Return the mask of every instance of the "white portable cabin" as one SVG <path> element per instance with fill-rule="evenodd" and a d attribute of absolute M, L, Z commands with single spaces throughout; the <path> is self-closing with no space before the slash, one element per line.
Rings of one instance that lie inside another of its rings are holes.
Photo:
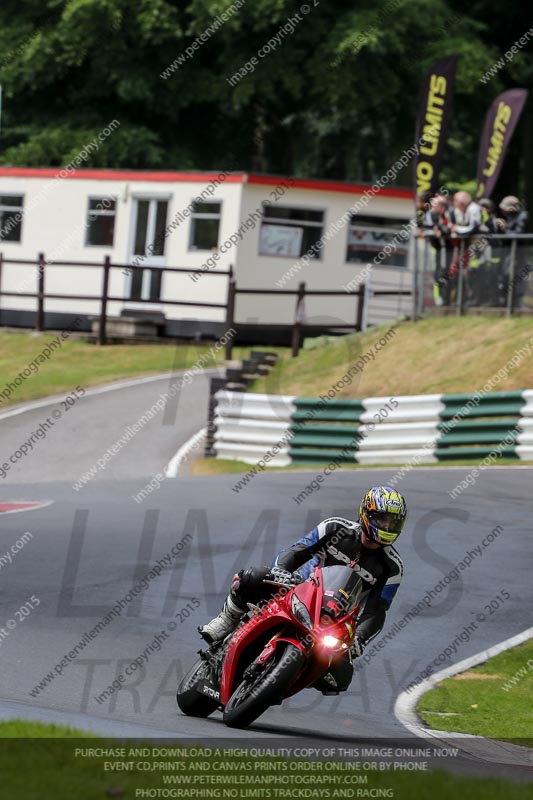
<path fill-rule="evenodd" d="M 45 295 L 70 295 L 68 299 L 45 296 L 46 327 L 58 327 L 74 315 L 88 319 L 99 314 L 103 270 L 85 263 L 103 264 L 105 257 L 124 267 L 110 271 L 108 313 L 110 317 L 147 312 L 164 315 L 168 335 L 217 333 L 223 329 L 229 276 L 225 273 L 232 267 L 237 289 L 288 290 L 305 281 L 307 290 L 345 291 L 356 286 L 361 275 L 374 286 L 410 289 L 408 243 L 398 234 L 413 216 L 412 191 L 386 187 L 369 197 L 366 186 L 339 182 L 236 173 L 151 172 L 107 169 L 63 170 L 52 168 L 0 167 L 0 251 L 3 260 L 0 290 L 10 295 L 0 296 L 0 324 L 5 325 L 34 326 L 37 299 L 23 295 L 37 292 L 37 267 L 9 262 L 36 261 L 39 253 L 44 253 Z M 236 295 L 235 321 L 260 325 L 289 325 L 294 321 L 295 299 L 292 295 Z M 304 312 L 306 321 L 355 322 L 355 297 L 307 297 Z M 391 298 L 385 317 L 409 310 L 409 298 Z M 160 272 L 156 267 L 176 267 L 200 270 L 199 274 Z M 185 303 L 213 303 L 221 307 L 189 306 Z M 346 217 L 348 209 L 358 208 L 353 220 Z M 393 247 L 384 253 L 385 244 L 393 240 Z"/>

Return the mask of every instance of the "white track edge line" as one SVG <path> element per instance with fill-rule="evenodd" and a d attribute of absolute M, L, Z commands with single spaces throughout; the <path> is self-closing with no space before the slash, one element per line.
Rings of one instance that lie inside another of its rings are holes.
<path fill-rule="evenodd" d="M 488 740 L 481 736 L 443 731 L 424 726 L 416 712 L 416 706 L 420 697 L 433 688 L 441 681 L 479 665 L 491 658 L 528 640 L 533 637 L 533 626 L 520 633 L 486 649 L 479 652 L 428 677 L 410 692 L 402 691 L 395 701 L 394 714 L 401 724 L 414 735 L 433 743 L 437 739 L 444 739 L 448 742 L 452 739 L 465 740 L 490 741 L 498 744 L 497 740 Z M 518 745 L 513 745 L 518 749 Z"/>
<path fill-rule="evenodd" d="M 182 465 L 189 455 L 196 447 L 200 441 L 204 438 L 207 432 L 207 428 L 202 428 L 187 440 L 178 450 L 168 464 L 165 470 L 165 476 L 168 478 L 174 478 L 178 476 L 179 470 Z"/>
<path fill-rule="evenodd" d="M 108 392 L 168 379 L 181 376 L 187 373 L 194 365 L 191 368 L 174 372 L 168 372 L 141 378 L 135 378 L 103 385 L 86 389 L 84 397 L 100 395 Z M 54 404 L 64 398 L 65 393 L 47 397 L 40 400 L 28 402 L 17 406 L 0 414 L 0 421 L 18 415 Z M 202 370 L 201 374 L 208 375 L 220 371 L 215 367 Z"/>

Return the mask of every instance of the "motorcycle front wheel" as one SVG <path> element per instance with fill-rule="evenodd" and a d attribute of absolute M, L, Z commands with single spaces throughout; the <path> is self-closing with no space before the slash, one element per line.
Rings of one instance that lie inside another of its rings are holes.
<path fill-rule="evenodd" d="M 287 644 L 284 648 L 279 650 L 261 673 L 254 680 L 243 680 L 236 688 L 225 707 L 223 714 L 223 721 L 228 727 L 237 728 L 246 728 L 267 710 L 271 706 L 279 702 L 304 665 L 306 660 L 304 655 L 298 648 L 291 644 Z"/>

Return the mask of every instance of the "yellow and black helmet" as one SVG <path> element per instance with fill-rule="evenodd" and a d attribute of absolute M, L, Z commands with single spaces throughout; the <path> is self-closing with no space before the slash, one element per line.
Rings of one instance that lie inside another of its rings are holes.
<path fill-rule="evenodd" d="M 407 509 L 404 497 L 396 490 L 390 487 L 378 486 L 370 489 L 363 498 L 360 507 L 360 522 L 364 531 L 371 540 L 383 545 L 390 545 L 396 540 L 402 531 L 407 515 Z"/>

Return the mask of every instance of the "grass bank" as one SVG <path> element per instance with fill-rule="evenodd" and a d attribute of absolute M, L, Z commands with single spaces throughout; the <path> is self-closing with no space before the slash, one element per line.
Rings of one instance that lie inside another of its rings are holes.
<path fill-rule="evenodd" d="M 477 735 L 489 738 L 508 741 L 525 746 L 533 747 L 533 709 L 531 702 L 533 687 L 533 639 L 493 658 L 478 667 L 445 680 L 420 698 L 417 711 L 427 724 L 439 730 Z"/>
<path fill-rule="evenodd" d="M 492 391 L 533 389 L 533 320 L 528 318 L 499 318 L 487 317 L 452 317 L 430 318 L 417 322 L 402 322 L 378 327 L 361 334 L 355 334 L 333 339 L 309 340 L 297 359 L 292 359 L 289 352 L 284 352 L 269 375 L 253 383 L 250 388 L 252 392 L 305 397 L 317 397 L 339 382 L 351 366 L 359 362 L 361 368 L 350 383 L 335 394 L 337 399 L 441 393 L 448 394 L 475 392 L 493 378 Z M 219 461 L 217 466 L 208 459 L 203 459 L 190 467 L 192 474 L 201 475 L 246 472 L 250 467 L 242 462 Z M 446 461 L 449 466 L 476 465 L 477 459 Z M 515 464 L 526 465 L 532 462 L 498 459 L 496 465 Z M 362 465 L 343 465 L 342 468 L 358 468 Z M 511 362 L 514 356 L 516 365 Z"/>
<path fill-rule="evenodd" d="M 51 738 L 55 739 L 76 738 L 93 738 L 93 734 L 66 726 L 61 726 L 53 724 L 14 719 L 3 722 L 0 722 L 0 738 L 10 739 L 23 738 Z"/>
<path fill-rule="evenodd" d="M 494 390 L 507 390 L 533 388 L 533 320 L 528 318 L 446 317 L 382 326 L 363 333 L 350 335 L 309 350 L 303 350 L 296 360 L 286 353 L 267 377 L 254 383 L 251 391 L 311 397 L 318 396 L 336 383 L 353 364 L 366 353 L 368 361 L 350 384 L 337 393 L 337 398 L 358 398 L 409 394 L 474 392 L 479 389 L 505 365 L 518 349 L 529 344 L 530 353 L 495 386 Z M 386 336 L 392 326 L 393 332 Z M 378 341 L 383 337 L 383 345 Z"/>
<path fill-rule="evenodd" d="M 231 754 L 224 750 L 201 749 L 201 744 L 188 753 L 186 743 L 179 740 L 150 741 L 89 738 L 73 739 L 78 733 L 69 729 L 35 723 L 17 723 L 18 733 L 26 727 L 28 743 L 4 734 L 14 723 L 0 723 L 0 734 L 5 737 L 0 752 L 0 766 L 2 773 L 2 796 L 24 800 L 39 800 L 53 798 L 157 797 L 192 797 L 207 796 L 230 797 L 317 797 L 323 800 L 339 797 L 395 797 L 401 800 L 447 800 L 451 797 L 478 798 L 485 800 L 530 800 L 533 796 L 533 786 L 499 779 L 456 776 L 441 770 L 408 772 L 401 770 L 353 769 L 354 765 L 328 758 L 328 769 L 319 769 L 325 758 L 292 760 L 276 756 L 263 757 Z M 363 757 L 360 762 L 378 764 L 377 759 Z M 95 748 L 105 748 L 105 754 L 95 754 Z M 57 732 L 63 731 L 62 741 L 58 741 Z M 310 772 L 310 760 L 315 768 Z"/>
<path fill-rule="evenodd" d="M 195 476 L 202 476 L 229 474 L 243 474 L 250 470 L 252 465 L 239 460 L 234 460 L 207 458 L 200 458 L 190 462 L 186 470 L 187 474 Z M 351 470 L 388 469 L 392 474 L 395 469 L 400 469 L 399 465 L 383 464 L 373 464 L 370 468 L 368 465 L 352 463 L 343 463 L 338 467 L 339 471 Z M 285 467 L 268 467 L 268 473 L 279 471 L 305 471 L 313 474 L 321 472 L 324 465 L 312 465 L 304 466 L 296 464 Z M 472 466 L 478 462 L 472 460 L 453 460 L 432 464 L 422 464 L 412 469 L 442 468 L 444 466 Z M 527 461 L 512 459 L 498 459 L 494 466 L 533 466 L 533 461 Z"/>
<path fill-rule="evenodd" d="M 9 383 L 13 384 L 25 369 L 31 369 L 29 375 L 22 377 L 9 396 L 0 396 L 0 411 L 7 406 L 51 395 L 70 392 L 78 385 L 88 387 L 132 377 L 154 374 L 167 371 L 188 369 L 199 362 L 207 367 L 224 362 L 224 348 L 215 349 L 215 343 L 197 344 L 186 342 L 175 345 L 163 344 L 98 346 L 84 341 L 67 339 L 53 349 L 49 357 L 39 363 L 39 356 L 58 335 L 54 332 L 36 333 L 12 333 L 0 332 L 0 395 Z M 247 356 L 250 348 L 235 348 L 233 358 L 240 359 Z M 210 355 L 205 365 L 202 357 Z"/>

